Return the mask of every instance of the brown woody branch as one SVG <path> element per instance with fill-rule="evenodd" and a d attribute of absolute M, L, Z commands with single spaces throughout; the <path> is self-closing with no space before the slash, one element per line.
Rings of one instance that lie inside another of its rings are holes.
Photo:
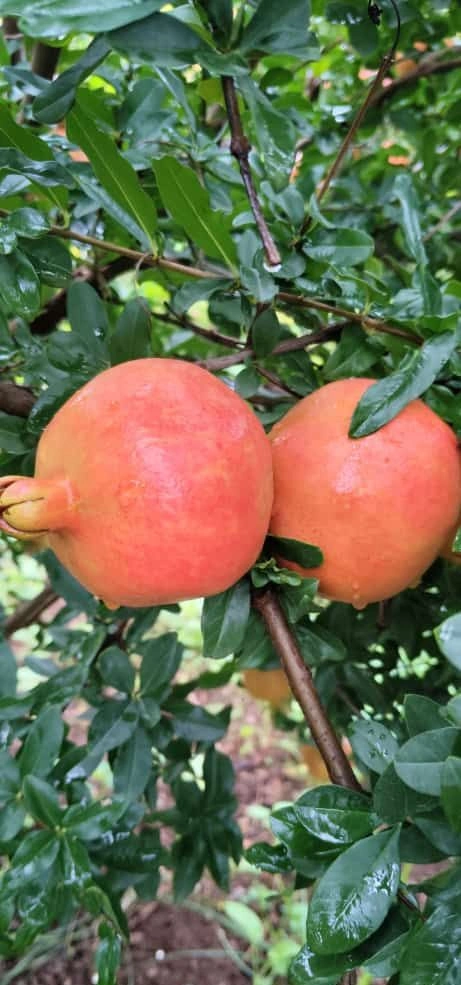
<path fill-rule="evenodd" d="M 308 333 L 301 336 L 284 340 L 276 345 L 270 356 L 274 356 L 304 349 L 310 346 L 320 345 L 330 340 L 339 338 L 343 330 L 349 322 L 345 322 L 328 325 L 316 332 Z M 253 348 L 246 347 L 233 355 L 213 357 L 201 361 L 200 365 L 212 371 L 217 371 L 244 362 L 255 354 Z"/>
<path fill-rule="evenodd" d="M 28 388 L 24 386 L 19 386 L 12 382 L 0 382 L 0 411 L 17 416 L 27 418 L 35 402 L 35 397 L 32 391 Z"/>
<path fill-rule="evenodd" d="M 389 85 L 374 91 L 372 99 L 370 103 L 371 106 L 380 106 L 384 102 L 391 98 L 403 87 L 416 83 L 421 79 L 436 74 L 445 73 L 461 67 L 461 57 L 448 57 L 444 59 L 442 53 L 432 53 L 422 58 L 417 66 L 405 75 L 392 81 Z"/>
<path fill-rule="evenodd" d="M 29 626 L 38 621 L 43 612 L 60 598 L 48 584 L 34 599 L 21 603 L 13 614 L 5 620 L 2 631 L 4 636 L 8 637 L 18 630 Z"/>
<path fill-rule="evenodd" d="M 3 35 L 6 41 L 20 41 L 22 37 L 22 33 L 20 30 L 17 17 L 13 16 L 7 16 L 2 18 L 2 25 Z M 19 46 L 10 56 L 11 64 L 14 65 L 18 63 L 21 59 L 21 51 Z"/>
<path fill-rule="evenodd" d="M 34 46 L 32 54 L 31 68 L 34 73 L 45 79 L 52 80 L 58 63 L 61 52 L 60 47 L 54 47 L 39 41 L 37 41 Z"/>
<path fill-rule="evenodd" d="M 231 152 L 238 162 L 242 179 L 250 204 L 264 249 L 268 266 L 279 266 L 281 262 L 280 254 L 266 223 L 253 181 L 249 163 L 250 143 L 243 129 L 234 80 L 231 76 L 222 76 L 222 87 L 231 133 Z"/>
<path fill-rule="evenodd" d="M 275 649 L 279 656 L 294 695 L 302 710 L 312 735 L 326 764 L 332 782 L 342 786 L 357 790 L 361 789 L 348 760 L 325 712 L 316 689 L 310 669 L 305 663 L 295 636 L 288 623 L 275 591 L 270 587 L 253 593 L 253 606 L 262 618 Z"/>

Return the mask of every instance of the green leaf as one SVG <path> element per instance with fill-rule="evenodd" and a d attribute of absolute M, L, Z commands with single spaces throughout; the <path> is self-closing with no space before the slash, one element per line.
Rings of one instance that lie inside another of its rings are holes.
<path fill-rule="evenodd" d="M 128 302 L 118 320 L 114 331 L 108 341 L 111 365 L 115 365 L 128 361 L 145 357 L 150 355 L 151 314 L 147 305 L 142 299 L 135 298 Z"/>
<path fill-rule="evenodd" d="M 400 985 L 458 985 L 461 962 L 461 930 L 458 910 L 451 912 L 446 906 L 438 906 L 424 923 L 418 924 L 417 930 L 411 937 L 403 958 L 400 975 Z"/>
<path fill-rule="evenodd" d="M 327 360 L 324 369 L 325 380 L 329 382 L 340 379 L 346 379 L 352 376 L 359 376 L 366 375 L 372 366 L 379 360 L 380 352 L 376 345 L 371 342 L 362 328 L 357 325 L 350 325 L 342 335 L 338 344 Z"/>
<path fill-rule="evenodd" d="M 277 0 L 261 0 L 251 20 L 244 31 L 240 41 L 240 48 L 242 52 L 261 51 L 294 56 L 305 59 L 309 44 L 313 40 L 308 34 L 310 14 L 310 0 L 291 0 L 290 4 L 285 7 L 281 7 Z"/>
<path fill-rule="evenodd" d="M 181 164 L 174 157 L 166 156 L 155 162 L 153 166 L 161 199 L 173 218 L 192 240 L 210 256 L 218 259 L 231 269 L 235 270 L 236 255 L 235 246 L 228 230 L 228 222 L 225 216 L 211 209 L 207 192 L 192 169 Z"/>
<path fill-rule="evenodd" d="M 10 696 L 14 697 L 16 693 L 16 685 L 17 673 L 15 657 L 10 647 L 6 641 L 0 641 L 0 666 L 1 670 L 0 677 L 0 697 Z M 3 447 L 1 432 L 1 419 L 0 422 L 0 447 Z"/>
<path fill-rule="evenodd" d="M 62 818 L 62 827 L 71 834 L 72 838 L 79 838 L 85 841 L 91 841 L 102 837 L 114 828 L 124 810 L 124 803 L 103 804 L 97 801 L 86 804 L 72 804 L 65 812 Z"/>
<path fill-rule="evenodd" d="M 117 985 L 118 977 L 118 970 L 120 966 L 122 956 L 121 939 L 120 935 L 108 924 L 104 922 L 100 924 L 98 932 L 100 940 L 95 955 L 95 963 L 98 985 Z"/>
<path fill-rule="evenodd" d="M 256 911 L 243 902 L 232 900 L 225 900 L 223 904 L 224 911 L 233 924 L 237 934 L 247 940 L 255 947 L 260 947 L 264 940 L 265 936 L 265 930 L 264 925 L 260 917 Z"/>
<path fill-rule="evenodd" d="M 456 756 L 449 756 L 443 766 L 441 782 L 441 800 L 444 811 L 452 827 L 456 832 L 461 833 L 461 758 Z"/>
<path fill-rule="evenodd" d="M 348 845 L 371 834 L 375 825 L 370 800 L 362 794 L 333 785 L 313 789 L 301 796 L 294 805 L 294 814 L 304 829 L 314 838 L 323 844 L 324 848 Z"/>
<path fill-rule="evenodd" d="M 412 177 L 406 173 L 399 173 L 394 180 L 393 189 L 394 195 L 399 204 L 402 217 L 402 222 L 407 248 L 411 256 L 418 264 L 424 265 L 428 262 L 424 246 L 419 219 L 420 209 Z"/>
<path fill-rule="evenodd" d="M 390 731 L 381 723 L 359 719 L 352 723 L 349 733 L 349 738 L 355 755 L 370 769 L 377 773 L 382 773 L 394 758 L 398 750 L 398 743 Z"/>
<path fill-rule="evenodd" d="M 76 97 L 76 91 L 79 84 L 86 79 L 105 58 L 111 50 L 105 38 L 97 38 L 90 45 L 78 61 L 69 69 L 65 71 L 36 97 L 33 104 L 33 113 L 35 118 L 39 123 L 46 124 L 58 123 L 69 111 L 72 107 Z"/>
<path fill-rule="evenodd" d="M 173 713 L 173 726 L 176 734 L 188 742 L 198 742 L 213 743 L 219 741 L 224 735 L 228 727 L 230 716 L 230 708 L 224 709 L 217 714 L 212 714 L 202 707 L 185 702 L 177 703 L 170 702 L 167 709 Z"/>
<path fill-rule="evenodd" d="M 35 241 L 28 240 L 23 246 L 23 251 L 32 264 L 43 283 L 55 287 L 65 287 L 72 276 L 72 258 L 66 246 L 53 236 L 43 236 Z"/>
<path fill-rule="evenodd" d="M 386 823 L 391 824 L 405 820 L 409 812 L 408 807 L 407 787 L 397 774 L 393 763 L 390 763 L 379 777 L 373 791 L 373 800 L 374 808 L 378 816 Z"/>
<path fill-rule="evenodd" d="M 145 790 L 152 770 L 152 743 L 148 734 L 143 727 L 139 726 L 131 737 L 118 751 L 113 766 L 114 791 L 117 795 L 122 796 L 129 802 L 137 800 Z"/>
<path fill-rule="evenodd" d="M 141 240 L 143 247 L 154 253 L 156 248 L 154 234 L 157 224 L 157 217 L 155 207 L 151 197 L 144 191 L 132 166 L 120 153 L 113 140 L 100 130 L 79 104 L 77 103 L 68 116 L 68 124 L 67 128 L 69 139 L 75 142 L 87 155 L 98 179 L 102 186 L 120 207 L 132 217 L 142 231 Z"/>
<path fill-rule="evenodd" d="M 293 867 L 284 845 L 271 845 L 266 842 L 259 842 L 250 846 L 245 853 L 245 857 L 248 862 L 262 871 L 273 873 L 278 873 L 291 872 Z"/>
<path fill-rule="evenodd" d="M 0 842 L 7 842 L 13 839 L 20 832 L 23 827 L 26 816 L 26 811 L 22 803 L 15 798 L 5 802 L 0 810 Z"/>
<path fill-rule="evenodd" d="M 461 613 L 458 613 L 444 620 L 434 631 L 435 638 L 441 651 L 446 658 L 458 671 L 461 670 Z"/>
<path fill-rule="evenodd" d="M 51 148 L 41 139 L 32 132 L 30 128 L 16 124 L 6 105 L 0 105 L 0 147 L 14 148 L 27 158 L 37 162 L 54 162 L 54 157 Z M 65 205 L 67 198 L 66 188 L 55 188 L 51 190 L 44 190 L 44 194 L 62 209 Z"/>
<path fill-rule="evenodd" d="M 18 760 L 22 776 L 26 777 L 31 774 L 37 777 L 45 777 L 50 773 L 59 754 L 64 733 L 63 722 L 59 710 L 55 707 L 44 708 L 30 727 Z"/>
<path fill-rule="evenodd" d="M 461 853 L 461 839 L 459 835 L 454 832 L 448 823 L 441 809 L 437 809 L 424 817 L 414 817 L 414 823 L 432 845 L 444 856 L 459 856 Z"/>
<path fill-rule="evenodd" d="M 142 644 L 139 648 L 142 654 L 142 660 L 140 674 L 140 694 L 153 697 L 160 702 L 169 692 L 172 679 L 180 666 L 183 652 L 183 647 L 178 641 L 176 633 L 164 633 L 163 635 L 147 642 Z"/>
<path fill-rule="evenodd" d="M 73 281 L 67 292 L 67 313 L 73 331 L 82 342 L 86 351 L 89 355 L 95 370 L 108 367 L 108 357 L 105 346 L 100 337 L 106 335 L 107 327 L 107 317 L 104 305 L 98 294 L 90 285 L 83 281 Z"/>
<path fill-rule="evenodd" d="M 16 250 L 8 255 L 0 255 L 0 304 L 6 314 L 18 317 L 31 318 L 37 313 L 40 307 L 40 286 L 36 271 L 27 256 L 21 250 Z"/>
<path fill-rule="evenodd" d="M 155 13 L 141 21 L 108 33 L 108 40 L 113 47 L 124 52 L 133 58 L 151 63 L 156 67 L 179 68 L 189 65 L 202 54 L 202 50 L 207 51 L 211 50 L 191 28 L 177 18 L 166 13 Z M 165 6 L 160 2 L 157 6 Z"/>
<path fill-rule="evenodd" d="M 319 862 L 328 862 L 338 854 L 338 846 L 332 846 L 320 841 L 308 831 L 301 822 L 297 814 L 295 805 L 289 805 L 272 811 L 271 820 L 271 827 L 274 834 L 282 843 L 288 852 L 289 859 L 293 868 L 306 877 L 316 876 L 319 872 Z"/>
<path fill-rule="evenodd" d="M 136 729 L 138 717 L 138 709 L 128 701 L 118 701 L 112 700 L 106 702 L 95 715 L 91 724 L 89 734 L 89 750 L 87 755 L 71 769 L 67 775 L 68 782 L 85 777 L 93 772 L 104 754 L 110 750 L 120 746 L 128 740 Z"/>
<path fill-rule="evenodd" d="M 280 339 L 282 328 L 279 322 L 276 312 L 272 309 L 267 309 L 257 316 L 251 328 L 251 336 L 252 346 L 258 358 L 263 358 L 271 353 Z"/>
<path fill-rule="evenodd" d="M 353 967 L 349 955 L 334 954 L 330 956 L 321 956 L 315 953 L 307 943 L 298 953 L 292 961 L 290 965 L 288 979 L 290 985 L 337 985 L 343 973 Z"/>
<path fill-rule="evenodd" d="M 33 239 L 41 236 L 49 230 L 49 224 L 45 216 L 37 210 L 29 207 L 17 208 L 6 220 L 8 228 L 16 233 L 18 237 L 23 237 Z"/>
<path fill-rule="evenodd" d="M 372 433 L 390 421 L 412 401 L 421 396 L 431 385 L 456 348 L 456 337 L 454 333 L 445 333 L 428 341 L 417 351 L 406 357 L 398 370 L 369 387 L 359 402 L 353 414 L 349 434 L 353 438 L 360 438 Z"/>
<path fill-rule="evenodd" d="M 312 259 L 324 263 L 329 263 L 339 267 L 346 266 L 353 266 L 363 263 L 374 253 L 374 241 L 365 231 L 351 229 L 340 229 L 331 234 L 319 228 L 313 234 L 309 241 L 303 248 L 304 253 Z"/>
<path fill-rule="evenodd" d="M 0 749 L 0 803 L 15 797 L 21 786 L 21 778 L 18 765 L 13 757 L 4 749 Z"/>
<path fill-rule="evenodd" d="M 304 568 L 308 569 L 322 564 L 323 560 L 323 555 L 321 551 L 318 547 L 290 538 L 286 538 L 270 535 L 266 540 L 266 545 L 267 549 L 278 557 L 282 556 L 286 560 L 298 564 Z"/>
<path fill-rule="evenodd" d="M 242 644 L 245 634 L 250 613 L 250 593 L 248 579 L 243 579 L 226 591 L 218 595 L 206 598 L 203 605 L 201 624 L 203 639 L 203 653 L 205 657 L 222 658 L 237 651 Z"/>
<path fill-rule="evenodd" d="M 440 795 L 444 761 L 452 754 L 461 734 L 460 730 L 452 727 L 447 728 L 427 731 L 412 738 L 402 746 L 398 752 L 394 763 L 397 774 L 407 786 L 422 793 L 436 796 Z"/>
<path fill-rule="evenodd" d="M 394 828 L 361 840 L 348 849 L 334 861 L 316 887 L 309 907 L 307 927 L 307 942 L 317 954 L 331 955 L 356 946 L 372 934 L 383 922 L 397 893 L 400 874 L 400 866 L 398 850 L 399 830 Z"/>
<path fill-rule="evenodd" d="M 410 736 L 412 736 L 426 731 L 446 727 L 451 723 L 444 717 L 442 707 L 436 702 L 424 695 L 412 694 L 406 694 L 404 701 L 404 712 L 405 720 Z"/>
<path fill-rule="evenodd" d="M 105 684 L 115 688 L 119 691 L 128 695 L 132 692 L 135 680 L 135 671 L 126 652 L 115 645 L 104 648 L 100 656 L 98 663 L 101 676 Z"/>
<path fill-rule="evenodd" d="M 231 35 L 233 22 L 233 15 L 232 0 L 200 0 L 202 8 L 206 11 L 207 15 L 218 40 L 225 45 Z"/>
<path fill-rule="evenodd" d="M 80 0 L 73 2 L 66 0 L 49 0 L 45 3 L 40 0 L 26 0 L 20 7 L 22 29 L 32 37 L 53 38 L 71 33 L 101 33 L 145 17 L 162 6 L 161 0 Z M 4 0 L 0 10 L 10 11 L 12 5 Z M 13 4 L 16 13 L 19 4 Z"/>
<path fill-rule="evenodd" d="M 55 828 L 60 824 L 62 817 L 62 812 L 59 803 L 59 798 L 54 788 L 50 784 L 36 776 L 31 775 L 25 777 L 23 784 L 24 802 L 27 810 L 35 820 L 39 821 L 47 827 Z"/>

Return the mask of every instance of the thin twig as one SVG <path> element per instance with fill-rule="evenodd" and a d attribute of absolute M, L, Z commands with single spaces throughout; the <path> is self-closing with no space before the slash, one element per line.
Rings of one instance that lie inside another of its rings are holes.
<path fill-rule="evenodd" d="M 429 241 L 432 237 L 458 213 L 461 208 L 461 201 L 457 201 L 423 237 L 423 241 L 425 242 Z"/>
<path fill-rule="evenodd" d="M 243 129 L 234 80 L 231 76 L 222 76 L 222 87 L 231 133 L 231 152 L 238 162 L 242 179 L 254 216 L 255 220 L 264 249 L 268 265 L 273 267 L 281 265 L 281 258 L 279 252 L 266 223 L 253 181 L 249 163 L 250 143 Z"/>
<path fill-rule="evenodd" d="M 212 328 L 206 328 L 197 324 L 185 316 L 177 316 L 174 312 L 170 311 L 160 313 L 153 311 L 153 318 L 164 323 L 175 325 L 191 332 L 210 341 L 232 349 L 241 349 L 243 343 L 234 337 L 225 335 Z"/>
<path fill-rule="evenodd" d="M 372 99 L 370 103 L 371 106 L 379 106 L 384 102 L 391 98 L 403 87 L 418 82 L 420 79 L 428 77 L 434 74 L 445 73 L 461 67 L 461 57 L 441 59 L 441 53 L 437 53 L 437 57 L 435 57 L 436 52 L 431 54 L 420 60 L 419 64 L 411 71 L 405 75 L 393 80 L 390 84 L 378 91 L 374 91 Z"/>
<path fill-rule="evenodd" d="M 59 599 L 59 595 L 48 585 L 33 599 L 20 603 L 15 612 L 5 620 L 2 630 L 4 636 L 8 637 L 18 630 L 29 626 L 38 621 L 43 612 Z"/>
<path fill-rule="evenodd" d="M 355 322 L 374 331 L 390 334 L 418 345 L 423 343 L 423 338 L 416 333 L 411 333 L 399 328 L 392 326 L 385 322 L 360 313 L 350 311 L 344 308 L 302 295 L 296 295 L 289 292 L 279 292 L 276 299 L 290 305 L 294 305 L 335 314 L 348 321 Z"/>
<path fill-rule="evenodd" d="M 319 698 L 310 669 L 304 662 L 298 643 L 288 623 L 277 596 L 271 587 L 253 593 L 253 606 L 262 617 L 274 647 L 280 658 L 294 695 L 302 710 L 312 735 L 322 755 L 332 782 L 342 786 L 357 790 L 361 789 L 350 764 L 334 731 Z"/>

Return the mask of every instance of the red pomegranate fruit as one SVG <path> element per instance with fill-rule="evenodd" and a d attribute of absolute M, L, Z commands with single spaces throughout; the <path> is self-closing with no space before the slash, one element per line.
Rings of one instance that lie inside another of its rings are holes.
<path fill-rule="evenodd" d="M 227 589 L 251 567 L 261 550 L 270 519 L 273 487 L 270 443 L 255 415 L 240 397 L 206 370 L 181 360 L 146 358 L 118 365 L 101 373 L 75 393 L 59 410 L 44 431 L 39 442 L 34 479 L 9 476 L 0 480 L 0 530 L 23 539 L 43 536 L 60 560 L 88 590 L 105 600 L 108 605 L 148 606 L 215 594 Z"/>
<path fill-rule="evenodd" d="M 460 515 L 461 499 L 461 461 L 454 432 L 421 400 L 414 400 L 392 420 L 376 432 L 360 439 L 351 439 L 348 435 L 352 415 L 358 402 L 374 380 L 355 378 L 329 383 L 303 399 L 273 427 L 271 434 L 274 470 L 274 502 L 270 533 L 276 536 L 295 539 L 319 546 L 324 556 L 323 565 L 305 571 L 293 563 L 285 562 L 286 566 L 319 578 L 319 590 L 326 598 L 351 603 L 359 609 L 369 603 L 388 598 L 415 583 L 436 558 Z"/>

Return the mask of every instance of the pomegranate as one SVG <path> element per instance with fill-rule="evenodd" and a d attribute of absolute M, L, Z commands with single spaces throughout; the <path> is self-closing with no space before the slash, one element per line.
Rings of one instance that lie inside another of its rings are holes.
<path fill-rule="evenodd" d="M 4 532 L 24 539 L 44 536 L 60 560 L 89 591 L 104 599 L 109 606 L 145 606 L 216 594 L 228 588 L 250 568 L 260 552 L 269 524 L 273 488 L 270 444 L 256 416 L 238 395 L 204 369 L 180 360 L 148 358 L 124 363 L 101 373 L 77 392 L 61 407 L 40 437 L 34 479 L 9 476 L 0 480 L 0 527 Z"/>
<path fill-rule="evenodd" d="M 351 603 L 359 609 L 369 603 L 390 597 L 416 582 L 437 556 L 460 515 L 461 497 L 461 461 L 454 432 L 421 400 L 414 400 L 390 422 L 374 433 L 359 439 L 351 439 L 348 435 L 352 414 L 361 397 L 374 380 L 355 378 L 330 383 L 303 399 L 274 426 L 271 433 L 274 469 L 274 504 L 270 530 L 273 535 L 311 543 L 320 547 L 324 556 L 323 564 L 307 571 L 288 561 L 285 566 L 319 578 L 319 590 L 326 598 Z"/>
<path fill-rule="evenodd" d="M 243 684 L 247 691 L 254 697 L 261 700 L 267 701 L 275 708 L 280 708 L 291 698 L 292 694 L 288 679 L 282 667 L 270 669 L 248 669 L 243 672 Z"/>

